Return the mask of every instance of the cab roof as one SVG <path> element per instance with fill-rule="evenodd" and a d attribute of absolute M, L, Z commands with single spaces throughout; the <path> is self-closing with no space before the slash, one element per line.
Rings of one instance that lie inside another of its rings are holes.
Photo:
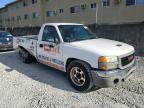
<path fill-rule="evenodd" d="M 64 25 L 82 25 L 84 24 L 76 23 L 46 23 L 43 25 L 51 25 L 55 26 Z"/>

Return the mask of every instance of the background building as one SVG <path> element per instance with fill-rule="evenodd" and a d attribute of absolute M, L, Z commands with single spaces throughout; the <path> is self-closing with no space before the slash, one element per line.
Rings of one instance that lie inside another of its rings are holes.
<path fill-rule="evenodd" d="M 28 27 L 41 26 L 43 23 L 48 22 L 72 22 L 83 23 L 87 25 L 96 24 L 100 24 L 98 25 L 105 24 L 117 24 L 134 23 L 143 22 L 144 20 L 144 0 L 18 0 L 5 6 L 4 8 L 0 9 L 0 25 L 6 27 L 12 28 L 19 27 Z"/>
<path fill-rule="evenodd" d="M 121 41 L 132 45 L 135 47 L 137 56 L 138 55 L 144 55 L 144 4 L 144 0 L 18 0 L 16 1 L 6 5 L 5 7 L 0 9 L 0 30 L 4 30 L 4 28 L 8 28 L 6 29 L 15 36 L 20 36 L 32 34 L 38 34 L 40 27 L 43 23 L 60 22 L 72 22 L 83 23 L 89 26 L 92 31 L 96 33 L 98 37 L 106 38 Z"/>
<path fill-rule="evenodd" d="M 7 17 L 7 12 L 8 12 L 7 8 L 1 8 L 0 11 L 0 27 L 4 26 L 2 27 L 7 26 L 8 26 Z"/>

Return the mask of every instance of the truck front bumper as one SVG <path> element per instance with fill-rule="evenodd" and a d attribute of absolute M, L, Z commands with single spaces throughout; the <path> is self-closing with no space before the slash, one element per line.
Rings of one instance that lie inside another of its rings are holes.
<path fill-rule="evenodd" d="M 132 66 L 122 70 L 120 69 L 108 71 L 94 70 L 91 71 L 93 80 L 95 86 L 105 88 L 105 87 L 109 87 L 116 86 L 128 79 L 136 69 L 136 64 L 135 62 Z"/>

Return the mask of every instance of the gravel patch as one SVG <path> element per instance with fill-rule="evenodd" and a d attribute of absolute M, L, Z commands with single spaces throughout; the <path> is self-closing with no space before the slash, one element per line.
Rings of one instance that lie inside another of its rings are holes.
<path fill-rule="evenodd" d="M 68 82 L 67 78 L 65 73 L 58 71 L 54 69 L 38 63 L 29 64 L 25 64 L 21 62 L 19 57 L 17 53 L 12 51 L 13 52 L 0 52 L 0 108 L 76 108 L 74 107 L 81 108 L 143 108 L 144 104 L 144 58 L 140 57 L 137 57 L 137 69 L 133 76 L 131 78 L 121 85 L 117 87 L 111 88 L 104 88 L 86 93 L 81 93 L 73 89 Z"/>

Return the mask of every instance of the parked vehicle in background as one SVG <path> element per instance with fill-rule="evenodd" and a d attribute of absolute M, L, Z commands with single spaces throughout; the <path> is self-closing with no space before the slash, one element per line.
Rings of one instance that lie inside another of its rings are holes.
<path fill-rule="evenodd" d="M 13 36 L 8 32 L 4 31 L 0 31 L 0 50 L 12 50 L 13 48 Z"/>
<path fill-rule="evenodd" d="M 69 23 L 49 23 L 42 26 L 38 36 L 32 36 L 14 37 L 14 48 L 18 48 L 19 53 L 25 63 L 31 63 L 34 57 L 37 61 L 41 63 L 55 68 L 62 71 L 67 72 L 68 78 L 72 86 L 76 89 L 80 91 L 85 91 L 90 90 L 93 86 L 102 87 L 108 87 L 115 86 L 123 82 L 134 72 L 135 68 L 135 57 L 134 53 L 135 53 L 134 47 L 124 43 L 107 39 L 97 38 L 95 34 L 91 33 L 87 27 L 81 24 Z"/>

